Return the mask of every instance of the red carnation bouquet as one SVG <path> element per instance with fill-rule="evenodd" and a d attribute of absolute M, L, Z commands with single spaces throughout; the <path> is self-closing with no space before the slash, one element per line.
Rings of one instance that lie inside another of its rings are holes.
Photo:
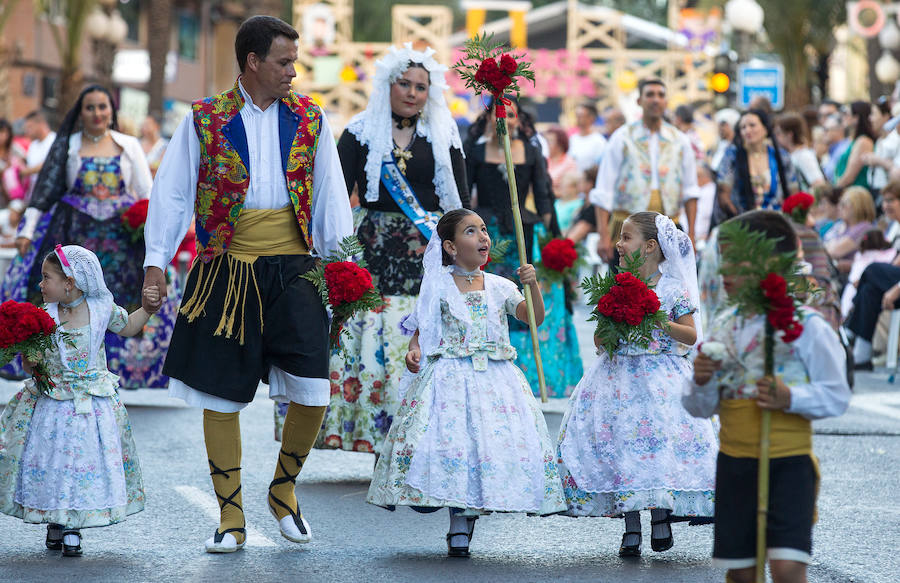
<path fill-rule="evenodd" d="M 535 78 L 531 63 L 504 51 L 501 44 L 492 41 L 492 36 L 475 36 L 464 43 L 464 56 L 453 65 L 465 83 L 466 88 L 474 90 L 478 94 L 491 94 L 496 102 L 496 119 L 506 121 L 506 106 L 510 104 L 509 100 L 502 96 L 506 93 L 519 94 L 518 78 L 524 78 L 534 83 Z"/>
<path fill-rule="evenodd" d="M 132 242 L 136 242 L 143 238 L 145 224 L 147 219 L 149 199 L 141 199 L 130 206 L 127 210 L 122 213 L 121 218 L 123 225 L 127 231 L 131 233 Z"/>
<path fill-rule="evenodd" d="M 638 274 L 638 270 L 643 263 L 637 251 L 631 256 L 625 256 L 626 268 L 616 275 L 611 271 L 602 276 L 596 275 L 585 279 L 581 285 L 587 296 L 589 305 L 594 305 L 589 321 L 597 321 L 595 335 L 600 345 L 612 359 L 617 348 L 623 343 L 647 348 L 653 339 L 653 330 L 667 326 L 668 315 L 660 309 L 660 302 L 655 292 L 650 288 L 649 283 Z"/>
<path fill-rule="evenodd" d="M 58 333 L 56 323 L 46 311 L 30 303 L 8 300 L 0 305 L 0 366 L 5 365 L 20 353 L 28 360 L 35 363 L 32 370 L 32 376 L 39 390 L 46 393 L 55 386 L 47 373 L 42 361 L 45 352 L 54 345 L 54 335 Z"/>
<path fill-rule="evenodd" d="M 810 209 L 815 202 L 815 197 L 805 192 L 797 192 L 786 199 L 782 206 L 782 211 L 789 216 L 794 222 L 802 225 L 806 223 L 807 217 Z"/>
<path fill-rule="evenodd" d="M 350 236 L 342 239 L 338 252 L 319 263 L 315 269 L 300 276 L 314 284 L 322 297 L 324 303 L 331 309 L 332 317 L 330 332 L 331 345 L 340 350 L 340 336 L 345 322 L 357 312 L 374 310 L 384 304 L 380 293 L 373 283 L 372 276 L 366 268 L 363 260 L 350 260 L 357 255 L 361 255 L 363 248 L 355 236 Z"/>
<path fill-rule="evenodd" d="M 563 238 L 554 238 L 542 243 L 541 258 L 536 267 L 539 278 L 550 281 L 560 281 L 567 277 L 572 277 L 580 260 L 574 244 L 571 240 Z"/>

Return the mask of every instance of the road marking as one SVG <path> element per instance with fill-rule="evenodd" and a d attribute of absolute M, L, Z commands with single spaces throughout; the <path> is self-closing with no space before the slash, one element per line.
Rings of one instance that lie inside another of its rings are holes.
<path fill-rule="evenodd" d="M 868 394 L 854 395 L 851 400 L 851 406 L 898 420 L 900 420 L 900 394 L 894 393 L 874 393 Z"/>
<path fill-rule="evenodd" d="M 200 489 L 190 486 L 183 485 L 175 487 L 175 490 L 190 503 L 200 508 L 201 511 L 213 520 L 218 522 L 220 518 L 220 510 L 213 497 Z M 274 547 L 278 545 L 274 542 L 252 527 L 247 526 L 246 531 L 247 538 L 245 546 L 254 547 Z"/>

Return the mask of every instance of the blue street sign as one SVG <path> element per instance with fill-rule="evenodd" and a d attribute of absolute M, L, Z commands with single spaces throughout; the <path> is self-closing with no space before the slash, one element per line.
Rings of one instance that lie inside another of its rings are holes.
<path fill-rule="evenodd" d="M 740 65 L 738 69 L 738 89 L 737 94 L 739 107 L 744 108 L 748 107 L 753 98 L 760 95 L 768 98 L 775 110 L 782 109 L 784 105 L 784 66 L 776 62 L 762 66 Z"/>

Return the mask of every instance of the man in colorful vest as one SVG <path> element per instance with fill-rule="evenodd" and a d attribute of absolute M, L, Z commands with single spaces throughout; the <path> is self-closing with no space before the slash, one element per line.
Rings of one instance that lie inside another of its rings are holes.
<path fill-rule="evenodd" d="M 643 111 L 642 120 L 620 127 L 611 137 L 604 152 L 594 189 L 590 192 L 590 201 L 595 206 L 597 230 L 600 235 L 599 253 L 607 262 L 613 258 L 613 246 L 618 238 L 623 221 L 633 212 L 652 211 L 665 214 L 677 222 L 682 208 L 686 213 L 688 232 L 693 242 L 694 236 L 694 225 L 699 194 L 695 157 L 689 138 L 663 119 L 667 106 L 666 86 L 660 79 L 651 78 L 640 81 L 638 103 Z"/>
<path fill-rule="evenodd" d="M 241 454 L 239 411 L 253 400 L 261 379 L 269 385 L 270 398 L 289 403 L 282 443 L 267 502 L 284 538 L 297 543 L 310 542 L 311 535 L 294 493 L 294 483 L 319 430 L 329 398 L 329 362 L 328 317 L 314 285 L 299 276 L 315 267 L 314 255 L 327 256 L 337 250 L 341 238 L 352 234 L 352 217 L 336 147 L 326 117 L 310 98 L 290 91 L 298 49 L 298 32 L 276 17 L 255 16 L 242 23 L 234 44 L 241 73 L 233 88 L 219 95 L 197 101 L 175 132 L 155 179 L 145 230 L 146 250 L 144 286 L 167 286 L 163 269 L 172 259 L 194 216 L 198 255 L 188 275 L 182 304 L 164 367 L 170 394 L 203 409 L 203 428 L 213 486 L 221 509 L 219 526 L 206 543 L 207 552 L 232 552 L 242 548 L 246 539 L 240 476 Z"/>

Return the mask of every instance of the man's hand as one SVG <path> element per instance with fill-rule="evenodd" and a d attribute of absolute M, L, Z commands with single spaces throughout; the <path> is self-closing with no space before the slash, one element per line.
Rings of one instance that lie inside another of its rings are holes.
<path fill-rule="evenodd" d="M 608 262 L 613 258 L 613 247 L 610 236 L 608 232 L 604 233 L 601 232 L 597 248 L 598 255 L 605 261 Z"/>
<path fill-rule="evenodd" d="M 142 288 L 142 306 L 144 310 L 151 314 L 157 312 L 167 295 L 166 280 L 164 272 L 158 267 L 151 266 L 146 269 L 145 276 Z M 145 293 L 145 290 L 156 287 L 156 293 Z M 156 301 L 151 300 L 155 295 Z"/>
<path fill-rule="evenodd" d="M 19 255 L 24 257 L 30 248 L 32 241 L 25 237 L 18 237 L 15 241 L 15 246 Z"/>

